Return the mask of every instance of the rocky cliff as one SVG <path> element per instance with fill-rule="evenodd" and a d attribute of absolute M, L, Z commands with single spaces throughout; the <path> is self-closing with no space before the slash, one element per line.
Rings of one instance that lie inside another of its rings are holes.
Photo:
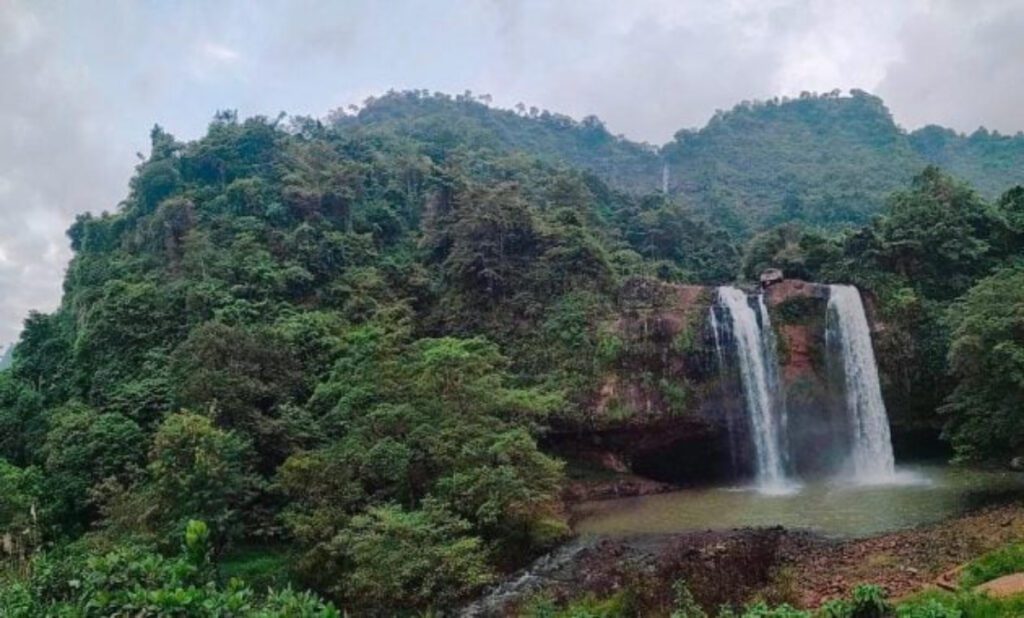
<path fill-rule="evenodd" d="M 667 284 L 648 279 L 627 281 L 620 292 L 616 316 L 605 326 L 611 362 L 594 395 L 587 422 L 573 427 L 560 427 L 551 440 L 557 449 L 606 467 L 676 483 L 693 484 L 748 477 L 752 471 L 751 443 L 739 375 L 730 359 L 731 349 L 717 349 L 710 309 L 715 299 L 715 288 Z M 780 372 L 788 416 L 793 465 L 801 476 L 834 470 L 841 462 L 834 460 L 837 453 L 845 453 L 842 402 L 837 395 L 835 368 L 830 365 L 826 339 L 826 310 L 830 291 L 827 285 L 791 279 L 772 282 L 764 288 L 765 300 L 777 338 Z"/>

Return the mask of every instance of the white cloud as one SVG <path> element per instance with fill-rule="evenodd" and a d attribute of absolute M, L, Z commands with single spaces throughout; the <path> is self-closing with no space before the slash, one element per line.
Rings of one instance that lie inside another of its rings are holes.
<path fill-rule="evenodd" d="M 242 114 L 287 112 L 318 115 L 392 87 L 489 93 L 504 107 L 521 102 L 575 115 L 598 114 L 613 131 L 657 143 L 665 142 L 678 128 L 702 125 L 716 108 L 728 108 L 740 100 L 854 87 L 877 92 L 890 104 L 898 121 L 912 128 L 932 121 L 968 131 L 981 124 L 1011 133 L 1024 127 L 1024 4 L 1018 0 L 929 0 L 841 2 L 826 0 L 514 0 L 423 2 L 414 0 L 330 2 L 325 0 L 138 3 L 122 0 L 100 3 L 37 3 L 24 0 L 0 0 L 0 248 L 0 344 L 13 338 L 29 308 L 53 310 L 59 299 L 63 269 L 69 256 L 64 230 L 77 212 L 111 210 L 125 194 L 136 151 L 146 151 L 148 130 L 156 122 L 184 139 L 198 136 L 216 109 L 237 108 Z"/>
<path fill-rule="evenodd" d="M 200 47 L 201 54 L 209 60 L 217 63 L 226 64 L 232 64 L 240 58 L 240 54 L 229 47 L 219 44 L 211 42 L 205 42 Z"/>

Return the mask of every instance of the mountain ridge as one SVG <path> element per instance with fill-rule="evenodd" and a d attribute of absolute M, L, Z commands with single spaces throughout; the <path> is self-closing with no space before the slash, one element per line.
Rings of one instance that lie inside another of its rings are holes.
<path fill-rule="evenodd" d="M 658 147 L 612 134 L 596 115 L 577 120 L 565 115 L 520 106 L 515 110 L 492 108 L 486 95 L 477 98 L 468 93 L 454 97 L 423 91 L 392 92 L 370 100 L 354 115 L 334 114 L 336 125 L 372 132 L 383 128 L 415 135 L 441 124 L 459 141 L 493 149 L 520 152 L 591 171 L 617 189 L 639 194 L 659 192 L 666 183 L 669 192 L 743 236 L 782 222 L 798 221 L 829 229 L 863 223 L 882 210 L 887 196 L 928 165 L 936 165 L 974 186 L 989 200 L 1016 184 L 1024 183 L 1024 133 L 1008 136 L 982 128 L 969 135 L 932 124 L 909 132 L 897 124 L 882 99 L 861 90 L 851 90 L 846 96 L 838 91 L 740 103 L 727 111 L 719 111 L 700 129 L 681 129 L 670 142 Z"/>

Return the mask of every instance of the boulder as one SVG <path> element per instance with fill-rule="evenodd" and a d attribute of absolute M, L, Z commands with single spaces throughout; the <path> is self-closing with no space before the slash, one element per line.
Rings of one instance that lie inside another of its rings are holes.
<path fill-rule="evenodd" d="M 1024 573 L 1014 573 L 990 581 L 975 587 L 974 591 L 979 593 L 986 594 L 995 598 L 1004 598 L 1018 595 L 1024 593 Z"/>
<path fill-rule="evenodd" d="M 763 289 L 785 280 L 783 273 L 780 269 L 767 269 L 760 274 L 760 283 Z"/>

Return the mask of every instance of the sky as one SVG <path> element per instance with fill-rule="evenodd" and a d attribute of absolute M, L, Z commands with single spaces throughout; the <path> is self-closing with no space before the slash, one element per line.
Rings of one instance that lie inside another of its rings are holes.
<path fill-rule="evenodd" d="M 718 109 L 727 109 L 741 101 L 857 87 L 881 96 L 904 128 L 940 123 L 968 133 L 981 125 L 1012 134 L 1024 127 L 1024 0 L 633 0 L 613 2 L 602 0 L 428 0 L 266 1 L 98 0 L 92 1 L 0 0 L 0 348 L 15 338 L 29 310 L 52 311 L 60 302 L 61 284 L 70 253 L 65 231 L 77 213 L 113 211 L 124 197 L 139 152 L 147 153 L 149 129 L 157 122 L 181 140 L 199 137 L 217 109 L 237 109 L 240 115 L 287 113 L 318 116 L 393 88 L 492 94 L 496 106 L 510 107 L 520 102 L 579 117 L 596 113 L 614 133 L 657 144 L 667 142 L 678 129 L 700 127 Z"/>

